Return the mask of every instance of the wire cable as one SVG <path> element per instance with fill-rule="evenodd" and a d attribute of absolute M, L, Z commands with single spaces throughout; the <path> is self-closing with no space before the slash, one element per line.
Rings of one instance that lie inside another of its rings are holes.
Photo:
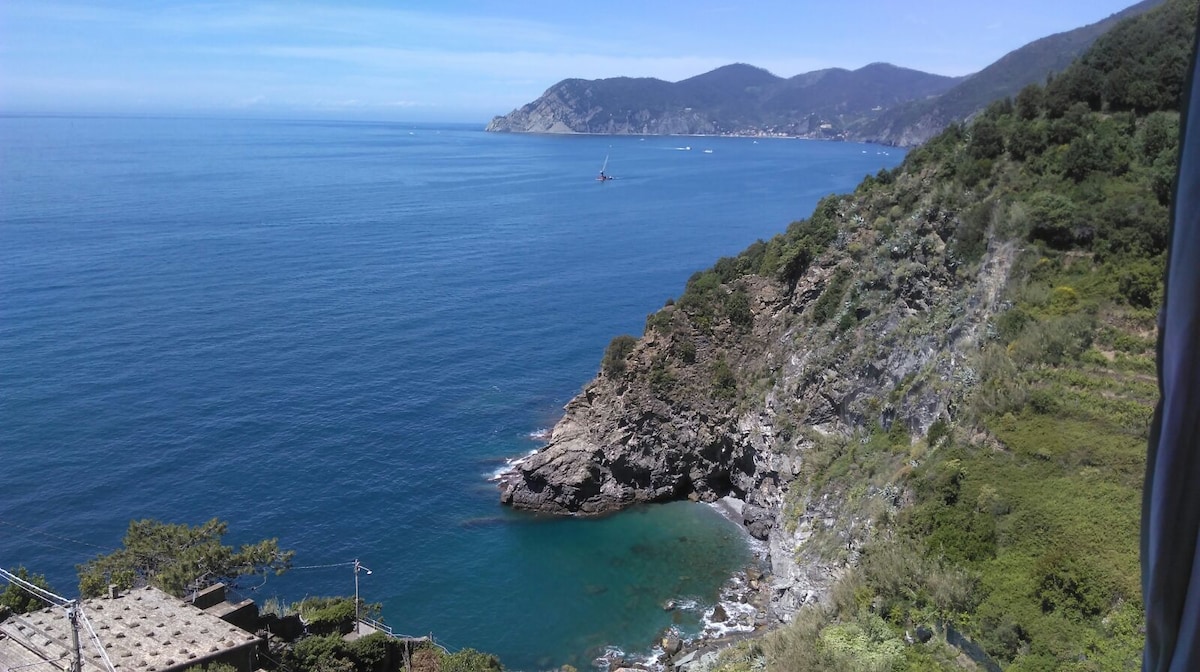
<path fill-rule="evenodd" d="M 98 651 L 101 659 L 104 663 L 109 672 L 117 672 L 110 659 L 95 630 L 83 610 L 76 604 L 75 608 L 79 619 L 84 625 L 92 642 Z"/>
<path fill-rule="evenodd" d="M 290 570 L 317 569 L 349 566 L 355 566 L 354 560 L 349 562 L 344 562 L 320 565 L 296 566 L 291 567 Z"/>
<path fill-rule="evenodd" d="M 100 550 L 106 552 L 111 552 L 116 549 L 102 547 L 98 545 L 59 535 L 49 533 L 8 521 L 0 519 L 0 525 L 4 525 L 20 529 L 33 534 L 68 542 Z"/>
<path fill-rule="evenodd" d="M 18 576 L 0 567 L 0 578 L 5 578 L 11 583 L 18 585 L 36 597 L 51 604 L 62 607 L 68 606 L 71 601 L 64 598 L 25 580 Z"/>

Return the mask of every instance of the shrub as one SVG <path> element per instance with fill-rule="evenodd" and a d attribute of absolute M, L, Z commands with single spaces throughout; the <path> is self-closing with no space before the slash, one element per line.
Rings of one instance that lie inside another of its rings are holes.
<path fill-rule="evenodd" d="M 328 635 L 310 636 L 298 641 L 286 657 L 287 664 L 294 669 L 305 671 L 316 670 L 323 672 L 355 672 L 355 667 L 347 645 L 337 633 Z"/>
<path fill-rule="evenodd" d="M 715 395 L 719 397 L 728 398 L 733 397 L 736 392 L 737 386 L 737 381 L 735 376 L 727 361 L 722 357 L 716 361 L 713 367 L 712 380 Z"/>
<path fill-rule="evenodd" d="M 824 291 L 813 305 L 812 316 L 815 323 L 819 325 L 824 323 L 838 313 L 842 306 L 842 300 L 852 274 L 846 267 L 839 267 L 828 282 Z"/>
<path fill-rule="evenodd" d="M 1107 605 L 1107 597 L 1099 579 L 1086 561 L 1060 546 L 1043 555 L 1034 566 L 1036 598 L 1044 613 L 1063 612 L 1070 617 L 1093 617 L 1102 613 Z"/>
<path fill-rule="evenodd" d="M 1140 260 L 1131 263 L 1121 270 L 1118 283 L 1120 294 L 1130 305 L 1141 308 L 1155 308 L 1161 303 L 1163 270 L 1159 264 L 1149 260 Z"/>
<path fill-rule="evenodd" d="M 355 606 L 354 599 L 349 597 L 312 597 L 304 600 L 295 606 L 295 610 L 310 627 L 327 631 L 347 626 L 352 625 L 355 615 Z"/>
<path fill-rule="evenodd" d="M 927 433 L 926 438 L 928 444 L 931 448 L 936 447 L 941 440 L 951 435 L 950 425 L 945 420 L 940 417 L 932 423 Z"/>
<path fill-rule="evenodd" d="M 626 359 L 633 350 L 637 342 L 636 337 L 629 335 L 620 335 L 613 338 L 606 350 L 602 360 L 602 369 L 609 377 L 616 377 L 626 372 Z"/>
<path fill-rule="evenodd" d="M 672 310 L 663 309 L 648 315 L 646 323 L 646 331 L 652 330 L 665 335 L 669 335 L 673 330 Z"/>
<path fill-rule="evenodd" d="M 977 159 L 994 159 L 1004 152 L 1004 142 L 1003 137 L 995 122 L 991 118 L 981 117 L 971 126 L 971 138 L 968 148 L 970 155 Z"/>
<path fill-rule="evenodd" d="M 751 309 L 748 295 L 744 289 L 739 288 L 728 295 L 725 301 L 725 311 L 732 324 L 740 328 L 745 328 L 750 326 L 753 321 L 753 314 Z"/>
<path fill-rule="evenodd" d="M 675 354 L 685 363 L 690 364 L 695 362 L 697 353 L 695 344 L 692 340 L 685 338 L 681 338 L 675 342 Z"/>
<path fill-rule="evenodd" d="M 479 652 L 473 649 L 467 648 L 451 654 L 444 655 L 441 659 L 441 667 L 440 672 L 499 672 L 502 668 L 499 659 L 493 655 Z"/>
<path fill-rule="evenodd" d="M 348 654 L 354 662 L 359 672 L 387 672 L 389 659 L 393 656 L 394 641 L 383 632 L 375 632 L 348 643 Z"/>
<path fill-rule="evenodd" d="M 22 614 L 41 609 L 46 605 L 40 600 L 34 597 L 15 583 L 10 582 L 3 592 L 0 592 L 0 621 L 4 620 L 3 615 L 5 608 L 16 614 Z M 24 566 L 18 566 L 14 573 L 18 577 L 44 590 L 51 590 L 44 576 L 31 574 Z"/>
<path fill-rule="evenodd" d="M 1076 206 L 1070 198 L 1051 192 L 1042 191 L 1033 194 L 1028 200 L 1028 211 L 1032 224 L 1031 235 L 1036 239 L 1042 240 L 1054 247 L 1068 247 L 1074 240 L 1072 230 L 1076 212 Z"/>

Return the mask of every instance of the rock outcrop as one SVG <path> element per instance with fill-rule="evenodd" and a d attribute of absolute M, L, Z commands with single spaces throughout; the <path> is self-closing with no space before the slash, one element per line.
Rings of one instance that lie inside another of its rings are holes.
<path fill-rule="evenodd" d="M 838 226 L 833 242 L 793 281 L 751 273 L 733 273 L 698 299 L 700 278 L 679 301 L 650 317 L 645 333 L 617 368 L 602 371 L 568 406 L 545 446 L 501 478 L 501 500 L 514 508 L 558 514 L 587 515 L 605 513 L 636 503 L 686 499 L 711 502 L 733 497 L 749 534 L 770 541 L 773 616 L 786 620 L 798 606 L 821 597 L 873 531 L 872 514 L 828 486 L 812 485 L 810 457 L 834 442 L 842 446 L 879 431 L 921 435 L 938 419 L 952 419 L 964 395 L 977 383 L 975 360 L 1017 252 L 1013 244 L 994 244 L 974 260 L 961 259 L 960 214 L 937 204 L 938 196 L 921 192 L 929 174 L 902 174 L 894 185 L 871 198 L 858 196 L 832 197 L 817 208 Z M 901 505 L 902 491 L 873 488 L 866 495 L 886 509 Z M 907 200 L 914 205 L 903 212 L 890 204 Z"/>

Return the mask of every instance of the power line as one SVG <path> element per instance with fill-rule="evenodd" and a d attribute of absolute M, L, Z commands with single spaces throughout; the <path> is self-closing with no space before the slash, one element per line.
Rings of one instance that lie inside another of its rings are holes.
<path fill-rule="evenodd" d="M 54 549 L 63 553 L 67 556 L 74 556 L 80 553 L 79 549 L 70 548 L 66 548 L 60 545 L 41 539 L 31 537 L 28 538 L 28 542 L 44 547 Z"/>
<path fill-rule="evenodd" d="M 32 583 L 0 567 L 0 578 L 4 578 L 24 589 L 36 597 L 50 604 L 62 607 L 68 606 L 72 601 L 55 594 Z"/>
<path fill-rule="evenodd" d="M 0 577 L 25 590 L 37 598 L 66 610 L 70 621 L 77 634 L 78 623 L 82 623 L 108 672 L 117 672 L 114 667 L 98 635 L 83 610 L 78 600 L 69 600 L 50 591 L 40 587 L 0 567 Z M 79 662 L 81 655 L 81 648 L 76 637 L 75 657 L 76 661 L 75 669 L 80 670 Z"/>
<path fill-rule="evenodd" d="M 289 570 L 319 569 L 324 568 L 329 568 L 349 566 L 353 566 L 357 564 L 357 561 L 351 561 L 349 562 L 334 563 L 330 564 L 293 567 Z"/>
<path fill-rule="evenodd" d="M 20 529 L 30 533 L 93 548 L 103 551 L 108 552 L 115 550 L 94 544 L 63 536 L 49 533 L 8 521 L 0 519 L 0 525 L 4 525 Z"/>
<path fill-rule="evenodd" d="M 76 604 L 75 608 L 80 619 L 84 625 L 89 635 L 90 639 L 98 651 L 101 659 L 110 672 L 116 672 L 115 668 L 112 663 L 94 628 L 81 608 Z"/>

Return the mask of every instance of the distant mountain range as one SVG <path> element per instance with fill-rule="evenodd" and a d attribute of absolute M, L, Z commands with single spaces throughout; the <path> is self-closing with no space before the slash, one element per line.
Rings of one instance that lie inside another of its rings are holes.
<path fill-rule="evenodd" d="M 853 71 L 835 67 L 783 78 L 750 64 L 733 64 L 675 83 L 653 78 L 566 79 L 554 85 L 536 100 L 488 123 L 488 132 L 631 134 L 775 135 L 871 141 L 904 146 L 920 144 L 956 120 L 965 120 L 995 99 L 1014 95 L 1027 84 L 1043 82 L 1049 74 L 1062 70 L 1119 20 L 1142 13 L 1164 1 L 1145 0 L 1100 22 L 1037 40 L 1008 54 L 976 74 L 956 79 L 882 63 L 874 63 Z"/>

